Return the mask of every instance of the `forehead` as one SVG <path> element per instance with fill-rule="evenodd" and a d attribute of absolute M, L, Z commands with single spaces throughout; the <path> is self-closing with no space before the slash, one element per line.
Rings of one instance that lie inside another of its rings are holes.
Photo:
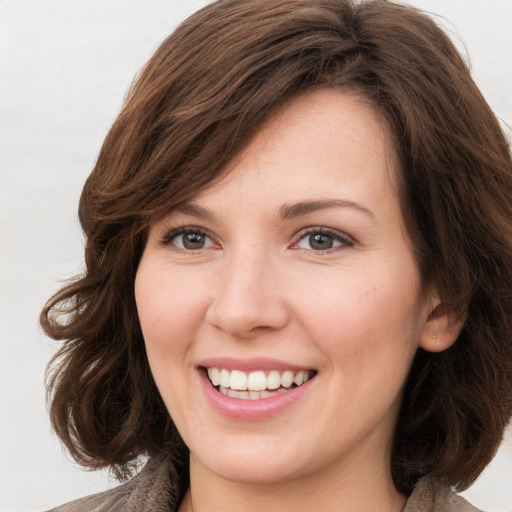
<path fill-rule="evenodd" d="M 306 186 L 310 195 L 321 196 L 335 189 L 367 187 L 370 181 L 382 187 L 390 188 L 395 192 L 397 160 L 389 129 L 380 112 L 359 96 L 336 89 L 327 88 L 300 94 L 279 107 L 239 154 L 235 156 L 225 168 L 219 179 L 197 197 L 208 195 L 234 180 L 242 180 L 249 185 L 249 189 L 259 189 L 261 193 L 270 194 L 286 179 L 289 195 L 300 195 Z"/>

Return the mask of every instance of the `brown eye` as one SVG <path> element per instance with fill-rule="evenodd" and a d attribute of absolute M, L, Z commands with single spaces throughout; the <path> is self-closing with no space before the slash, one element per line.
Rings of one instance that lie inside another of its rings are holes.
<path fill-rule="evenodd" d="M 309 244 L 312 249 L 317 250 L 324 250 L 332 248 L 334 244 L 334 238 L 330 235 L 318 233 L 309 235 Z"/>
<path fill-rule="evenodd" d="M 193 229 L 189 229 L 185 230 L 181 230 L 170 235 L 167 239 L 164 245 L 171 244 L 180 249 L 187 251 L 195 251 L 209 248 L 214 246 L 212 239 L 202 231 Z"/>
<path fill-rule="evenodd" d="M 326 228 L 312 228 L 303 234 L 295 245 L 296 248 L 317 252 L 340 249 L 350 247 L 354 244 L 350 239 L 346 237 L 340 232 Z"/>
<path fill-rule="evenodd" d="M 182 243 L 184 248 L 191 250 L 204 248 L 206 238 L 205 235 L 198 233 L 191 233 L 182 235 Z"/>

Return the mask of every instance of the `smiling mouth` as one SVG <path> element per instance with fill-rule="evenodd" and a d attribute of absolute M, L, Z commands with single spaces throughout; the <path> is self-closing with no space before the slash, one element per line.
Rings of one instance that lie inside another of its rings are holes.
<path fill-rule="evenodd" d="M 269 398 L 282 393 L 286 393 L 302 385 L 316 375 L 316 371 L 312 370 L 290 371 L 292 370 L 280 371 L 279 370 L 246 372 L 239 370 L 228 370 L 224 368 L 211 367 L 205 368 L 206 374 L 211 384 L 222 394 L 230 397 L 245 400 L 257 400 L 263 398 Z"/>

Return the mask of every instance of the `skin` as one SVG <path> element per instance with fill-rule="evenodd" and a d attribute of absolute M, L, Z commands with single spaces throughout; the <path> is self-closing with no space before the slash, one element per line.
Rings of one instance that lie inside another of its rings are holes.
<path fill-rule="evenodd" d="M 191 452 L 191 485 L 180 510 L 209 511 L 242 510 L 399 511 L 407 499 L 395 490 L 390 473 L 390 446 L 405 380 L 417 349 L 443 350 L 457 337 L 447 318 L 435 313 L 440 305 L 436 293 L 420 289 L 420 277 L 404 222 L 395 185 L 394 154 L 386 126 L 375 111 L 356 96 L 328 89 L 303 94 L 283 106 L 234 161 L 222 180 L 196 196 L 187 211 L 175 211 L 151 227 L 135 282 L 136 301 L 152 373 L 170 414 Z M 255 421 L 227 418 L 211 408 L 200 382 L 200 362 L 210 357 L 227 357 L 237 360 L 269 357 L 317 371 L 300 400 L 273 417 Z M 318 249 L 310 228 L 324 229 L 324 241 L 331 249 Z M 189 235 L 175 234 L 183 226 L 190 226 Z M 288 208 L 306 202 L 310 208 Z M 318 201 L 339 201 L 320 207 Z"/>

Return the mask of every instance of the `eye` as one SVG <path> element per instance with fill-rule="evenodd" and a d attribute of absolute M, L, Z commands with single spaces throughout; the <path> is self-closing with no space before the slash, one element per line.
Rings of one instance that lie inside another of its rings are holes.
<path fill-rule="evenodd" d="M 349 247 L 353 245 L 353 242 L 347 237 L 343 235 L 338 231 L 325 228 L 312 228 L 300 234 L 300 238 L 294 245 L 296 248 L 318 252 L 323 252 L 331 250 L 335 250 L 338 248 Z"/>
<path fill-rule="evenodd" d="M 213 241 L 205 232 L 198 228 L 181 228 L 171 232 L 162 240 L 162 245 L 174 245 L 175 247 L 184 251 L 196 251 L 213 247 L 215 246 Z"/>

